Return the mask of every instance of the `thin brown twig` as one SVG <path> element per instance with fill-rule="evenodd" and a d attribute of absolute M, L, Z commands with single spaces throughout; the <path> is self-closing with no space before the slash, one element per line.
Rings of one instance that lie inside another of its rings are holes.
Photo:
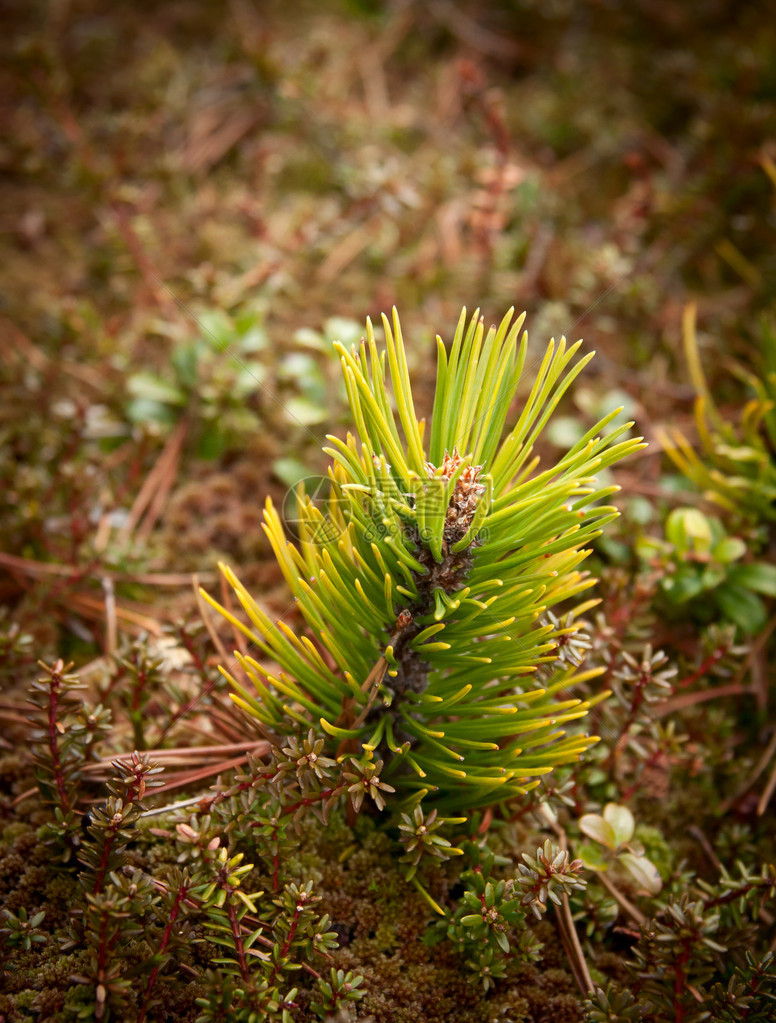
<path fill-rule="evenodd" d="M 146 542 L 162 513 L 175 480 L 179 465 L 188 428 L 188 420 L 184 417 L 177 425 L 168 442 L 169 447 L 167 455 L 159 472 L 158 482 L 143 520 L 136 532 L 136 541 L 140 544 Z"/>
<path fill-rule="evenodd" d="M 575 980 L 582 994 L 586 995 L 593 990 L 594 986 L 574 922 L 568 895 L 563 892 L 561 905 L 556 909 L 556 916 L 561 940 Z M 568 842 L 566 832 L 552 815 L 548 813 L 541 817 L 548 824 L 558 837 L 560 848 L 568 852 Z"/>
<path fill-rule="evenodd" d="M 146 750 L 147 755 L 155 760 L 164 761 L 173 761 L 177 758 L 187 757 L 189 762 L 198 757 L 217 756 L 222 757 L 226 754 L 237 752 L 253 752 L 260 756 L 269 751 L 269 743 L 265 740 L 253 740 L 239 743 L 194 747 L 159 748 Z M 103 770 L 112 765 L 116 758 L 117 754 L 112 754 L 84 766 L 84 772 L 94 773 Z"/>
<path fill-rule="evenodd" d="M 693 835 L 697 840 L 715 869 L 722 875 L 724 869 L 711 844 L 702 830 L 697 825 L 693 824 L 688 827 L 689 833 Z"/>
<path fill-rule="evenodd" d="M 117 648 L 117 618 L 115 592 L 115 588 L 112 580 L 107 577 L 102 577 L 102 584 L 105 597 L 105 615 L 106 621 L 105 644 L 105 655 L 109 657 L 113 655 Z"/>
<path fill-rule="evenodd" d="M 723 817 L 746 793 L 754 784 L 766 768 L 776 753 L 776 729 L 774 732 L 768 745 L 761 756 L 753 772 L 742 786 L 720 806 L 719 813 Z"/>
<path fill-rule="evenodd" d="M 185 420 L 181 421 L 167 440 L 154 465 L 149 472 L 134 501 L 126 521 L 119 532 L 119 542 L 125 545 L 129 543 L 131 537 L 154 498 L 157 491 L 167 472 L 167 465 L 175 456 L 175 450 L 180 442 L 180 434 Z"/>
<path fill-rule="evenodd" d="M 67 602 L 69 607 L 77 611 L 84 617 L 96 621 L 101 621 L 105 615 L 105 601 L 85 593 L 68 593 Z M 130 625 L 134 625 L 155 636 L 161 635 L 162 627 L 156 620 L 138 611 L 117 604 L 115 610 L 116 617 Z"/>
<path fill-rule="evenodd" d="M 224 646 L 213 625 L 209 613 L 208 607 L 199 590 L 198 574 L 192 575 L 192 585 L 201 616 L 211 640 L 216 648 L 221 659 L 224 664 L 229 664 L 231 661 Z"/>
<path fill-rule="evenodd" d="M 65 578 L 80 579 L 84 570 L 73 565 L 43 562 L 0 551 L 0 564 L 29 576 L 59 576 Z M 101 576 L 116 582 L 126 582 L 152 586 L 173 587 L 191 585 L 192 573 L 137 573 L 100 570 Z M 209 582 L 215 580 L 216 572 L 202 572 L 199 579 Z"/>
<path fill-rule="evenodd" d="M 738 683 L 731 683 L 724 686 L 718 686 L 704 691 L 686 693 L 665 702 L 655 707 L 652 712 L 655 717 L 660 718 L 691 706 L 718 698 L 723 697 L 752 694 L 753 690 Z"/>
<path fill-rule="evenodd" d="M 762 816 L 765 812 L 776 787 L 776 764 L 758 802 L 757 811 L 758 816 Z"/>
<path fill-rule="evenodd" d="M 603 873 L 598 873 L 598 879 L 603 886 L 612 896 L 618 904 L 634 922 L 640 926 L 644 925 L 647 920 L 646 916 L 632 903 L 626 898 L 623 894 Z"/>

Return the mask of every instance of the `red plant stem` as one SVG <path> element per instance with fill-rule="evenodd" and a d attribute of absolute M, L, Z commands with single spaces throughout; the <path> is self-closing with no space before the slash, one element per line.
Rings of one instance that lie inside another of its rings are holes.
<path fill-rule="evenodd" d="M 121 821 L 117 824 L 113 824 L 108 828 L 105 840 L 103 843 L 102 851 L 93 887 L 93 894 L 99 894 L 102 889 L 109 859 L 118 829 L 121 827 Z"/>
<path fill-rule="evenodd" d="M 329 789 L 323 790 L 313 796 L 306 797 L 290 805 L 282 810 L 281 816 L 285 816 L 295 811 L 304 806 L 308 806 L 334 795 L 338 795 L 347 787 L 345 783 Z"/>
<path fill-rule="evenodd" d="M 280 954 L 273 966 L 273 968 L 267 983 L 270 988 L 275 981 L 280 970 L 282 962 L 288 954 L 295 936 L 301 912 L 300 906 L 297 904 L 287 937 L 281 949 Z"/>
<path fill-rule="evenodd" d="M 701 664 L 696 670 L 676 684 L 674 688 L 685 688 L 691 685 L 704 675 L 719 661 L 724 657 L 727 652 L 727 648 L 721 647 L 713 651 Z"/>
<path fill-rule="evenodd" d="M 173 928 L 183 902 L 187 899 L 191 886 L 190 882 L 185 882 L 179 887 L 170 911 L 169 920 L 163 931 L 157 953 L 160 957 L 164 955 L 171 936 Z M 137 1023 L 143 1023 L 149 1001 L 161 966 L 161 962 L 153 968 L 150 975 L 144 999 L 138 1017 Z"/>
<path fill-rule="evenodd" d="M 104 906 L 100 911 L 100 923 L 98 943 L 97 966 L 94 977 L 97 996 L 95 1008 L 95 1019 L 102 1020 L 106 1008 L 105 999 L 106 995 L 105 982 L 109 959 L 115 948 L 121 933 L 118 924 L 114 925 L 112 937 L 109 937 L 108 927 L 111 921 L 110 909 Z"/>
<path fill-rule="evenodd" d="M 101 913 L 100 922 L 100 929 L 98 943 L 98 951 L 96 977 L 97 987 L 101 986 L 104 980 L 108 951 L 106 933 L 108 921 L 108 914 L 104 908 Z M 95 1018 L 99 1020 L 104 1016 L 105 1006 L 104 1000 L 97 1000 L 95 1007 Z"/>
<path fill-rule="evenodd" d="M 226 906 L 231 929 L 235 944 L 235 950 L 237 954 L 240 973 L 244 982 L 249 983 L 250 977 L 243 943 L 240 923 L 233 902 L 229 897 L 230 891 L 227 890 Z"/>
<path fill-rule="evenodd" d="M 48 705 L 48 728 L 49 746 L 61 809 L 65 815 L 71 808 L 65 785 L 58 745 L 58 738 L 59 734 L 57 718 L 59 691 L 63 681 L 62 672 L 62 662 L 60 661 L 55 664 L 50 676 L 51 680 L 50 693 Z"/>
<path fill-rule="evenodd" d="M 686 986 L 686 979 L 684 967 L 689 957 L 689 953 L 686 947 L 678 958 L 675 969 L 674 994 L 675 1023 L 683 1023 L 684 1017 L 684 1009 L 681 1002 Z"/>
<path fill-rule="evenodd" d="M 123 823 L 126 810 L 131 807 L 139 795 L 139 790 L 142 779 L 142 775 L 134 780 L 127 789 L 126 799 L 122 801 L 122 811 L 120 820 L 109 825 L 103 845 L 100 859 L 97 869 L 93 889 L 93 894 L 99 894 L 102 888 L 110 856 L 117 834 Z"/>
<path fill-rule="evenodd" d="M 737 900 L 759 886 L 760 878 L 758 881 L 745 883 L 735 889 L 732 889 L 722 895 L 709 899 L 703 901 L 704 910 L 729 903 Z M 762 887 L 768 887 L 767 884 Z"/>
<path fill-rule="evenodd" d="M 144 733 L 143 718 L 141 707 L 144 690 L 149 677 L 143 666 L 138 665 L 136 675 L 132 687 L 132 695 L 129 715 L 132 723 L 135 749 L 144 750 L 147 746 Z"/>
<path fill-rule="evenodd" d="M 611 772 L 613 772 L 625 745 L 631 729 L 636 720 L 639 711 L 643 702 L 643 692 L 648 680 L 646 672 L 640 671 L 634 685 L 634 692 L 629 711 L 627 716 L 621 727 L 616 740 L 613 744 L 607 761 Z"/>

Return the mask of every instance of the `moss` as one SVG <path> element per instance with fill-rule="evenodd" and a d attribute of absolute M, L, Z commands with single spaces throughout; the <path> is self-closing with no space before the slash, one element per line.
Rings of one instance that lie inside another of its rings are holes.
<path fill-rule="evenodd" d="M 2 843 L 12 845 L 15 839 L 27 834 L 32 830 L 28 822 L 17 821 L 8 825 L 3 829 L 2 836 Z"/>

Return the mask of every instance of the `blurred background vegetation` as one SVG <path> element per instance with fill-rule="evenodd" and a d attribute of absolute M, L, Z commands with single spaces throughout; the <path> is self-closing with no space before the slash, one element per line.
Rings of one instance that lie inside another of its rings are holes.
<path fill-rule="evenodd" d="M 585 336 L 598 377 L 579 391 L 552 436 L 561 445 L 613 398 L 652 440 L 658 425 L 689 423 L 693 393 L 681 351 L 681 313 L 689 297 L 698 300 L 698 350 L 722 403 L 739 398 L 725 360 L 754 360 L 776 281 L 774 226 L 776 29 L 758 4 L 533 0 L 496 3 L 410 2 L 216 2 L 144 4 L 53 1 L 10 4 L 0 94 L 5 131 L 0 142 L 0 442 L 0 603 L 25 608 L 24 626 L 57 632 L 58 651 L 107 645 L 103 588 L 109 574 L 118 587 L 119 631 L 177 611 L 175 572 L 210 571 L 217 554 L 253 564 L 267 552 L 256 521 L 265 494 L 279 495 L 308 470 L 321 469 L 320 438 L 342 422 L 342 396 L 328 341 L 359 337 L 363 318 L 398 304 L 411 344 L 421 408 L 432 389 L 432 331 L 452 329 L 462 304 L 496 318 L 512 303 L 527 310 L 538 353 L 549 335 Z M 625 480 L 632 498 L 660 490 L 659 454 L 656 444 Z M 141 582 L 168 575 L 163 607 L 148 615 L 160 593 Z"/>

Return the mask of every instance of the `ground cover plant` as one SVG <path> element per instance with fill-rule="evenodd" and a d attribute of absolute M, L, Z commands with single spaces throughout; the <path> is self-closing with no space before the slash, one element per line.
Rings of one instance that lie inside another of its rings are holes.
<path fill-rule="evenodd" d="M 774 28 L 753 9 L 726 4 L 541 4 L 500 4 L 169 4 L 139 16 L 134 4 L 19 5 L 4 39 L 0 222 L 0 1018 L 19 1020 L 280 1021 L 767 1021 L 776 1014 L 773 671 L 776 582 L 774 532 L 774 237 L 776 210 Z"/>

